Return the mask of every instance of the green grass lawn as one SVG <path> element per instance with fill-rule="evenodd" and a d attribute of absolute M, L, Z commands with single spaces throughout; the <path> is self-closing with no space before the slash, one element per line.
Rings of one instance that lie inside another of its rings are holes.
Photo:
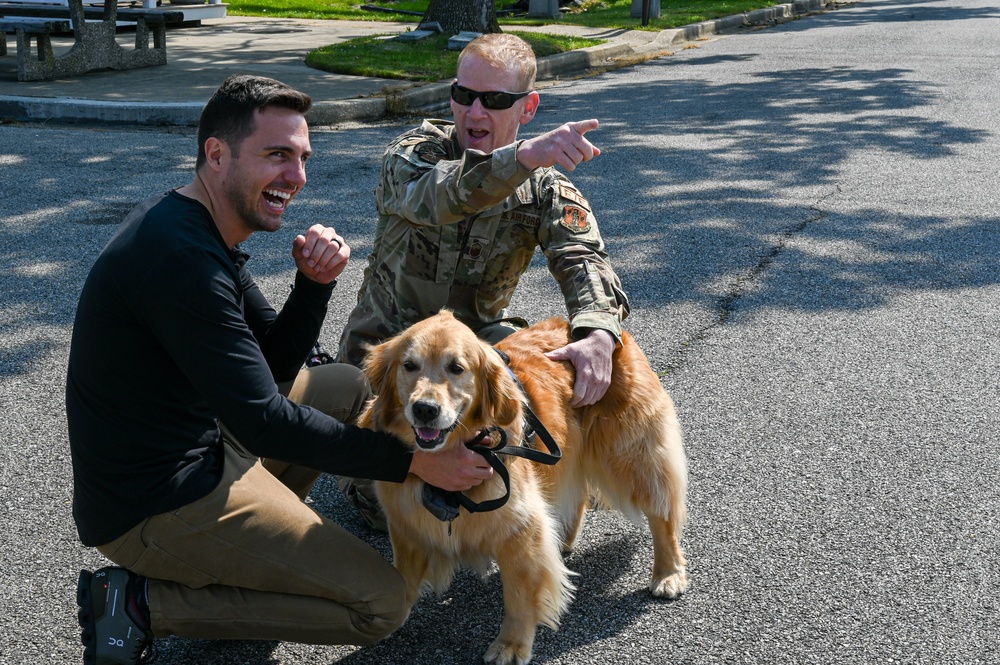
<path fill-rule="evenodd" d="M 376 37 L 364 37 L 320 48 L 306 55 L 306 63 L 311 67 L 336 73 L 384 78 L 423 81 L 438 81 L 453 76 L 457 66 L 458 52 L 446 49 L 450 35 L 437 35 L 415 42 L 380 39 Z M 537 58 L 599 44 L 603 41 L 510 30 L 530 43 Z"/>
<path fill-rule="evenodd" d="M 529 32 L 517 32 L 517 25 L 540 26 L 558 24 L 615 29 L 641 29 L 658 31 L 780 4 L 773 0 L 661 0 L 661 18 L 650 20 L 648 27 L 641 26 L 641 18 L 630 18 L 632 0 L 586 0 L 581 10 L 563 14 L 557 19 L 531 19 L 511 13 L 512 0 L 499 0 L 496 4 L 501 29 L 518 34 L 529 41 L 539 57 L 595 45 L 601 42 Z M 453 76 L 457 53 L 446 50 L 448 36 L 438 36 L 414 42 L 403 42 L 367 37 L 325 47 L 311 52 L 306 59 L 307 64 L 318 69 L 343 74 L 425 81 L 441 80 Z M 428 0 L 320 0 L 228 0 L 228 14 L 260 17 L 411 22 L 415 29 L 428 5 Z M 392 11 L 361 9 L 369 4 Z"/>
<path fill-rule="evenodd" d="M 620 29 L 638 29 L 661 30 L 781 4 L 773 0 L 661 0 L 661 18 L 650 20 L 650 25 L 644 29 L 639 18 L 630 18 L 632 0 L 586 0 L 583 11 L 564 14 L 558 19 L 544 20 L 504 15 L 512 5 L 511 0 L 499 0 L 496 4 L 501 25 L 543 25 L 551 23 Z M 327 19 L 340 19 L 386 21 L 411 21 L 417 24 L 428 5 L 428 0 L 372 0 L 366 3 L 362 0 L 227 0 L 229 4 L 228 13 L 235 15 Z M 391 13 L 361 9 L 365 4 L 378 6 L 395 11 Z"/>
<path fill-rule="evenodd" d="M 388 2 L 384 0 L 378 0 L 368 3 L 363 0 L 227 0 L 229 6 L 227 12 L 232 15 L 293 18 L 386 21 L 419 21 L 419 16 L 400 13 L 387 13 L 363 10 L 358 7 L 363 4 L 372 4 L 403 11 L 424 12 L 428 5 L 428 0 L 402 0 L 398 2 Z"/>

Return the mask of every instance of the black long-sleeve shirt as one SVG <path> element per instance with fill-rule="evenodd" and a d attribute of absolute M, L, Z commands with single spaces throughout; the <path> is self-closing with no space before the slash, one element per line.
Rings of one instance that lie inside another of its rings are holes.
<path fill-rule="evenodd" d="M 252 454 L 346 475 L 398 481 L 405 477 L 413 454 L 391 436 L 347 425 L 306 406 L 297 405 L 279 394 L 276 383 L 293 379 L 318 336 L 333 286 L 317 284 L 300 274 L 280 314 L 270 306 L 245 267 L 245 255 L 226 246 L 208 211 L 198 202 L 174 192 L 150 198 L 130 213 L 98 258 L 85 283 L 76 314 L 68 368 L 66 404 L 74 473 L 74 515 L 82 543 L 93 546 L 109 543 L 147 517 L 181 507 L 210 493 L 220 481 L 223 460 L 220 419 Z"/>

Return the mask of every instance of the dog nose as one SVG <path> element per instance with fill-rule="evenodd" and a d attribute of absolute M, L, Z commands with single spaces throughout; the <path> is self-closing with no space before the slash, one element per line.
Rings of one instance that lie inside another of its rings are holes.
<path fill-rule="evenodd" d="M 421 400 L 414 403 L 412 410 L 414 417 L 423 423 L 429 423 L 438 417 L 440 411 L 440 407 L 433 403 Z"/>

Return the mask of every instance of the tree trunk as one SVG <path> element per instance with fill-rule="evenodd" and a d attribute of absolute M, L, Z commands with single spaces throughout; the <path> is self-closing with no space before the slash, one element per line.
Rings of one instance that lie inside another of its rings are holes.
<path fill-rule="evenodd" d="M 454 34 L 464 31 L 484 33 L 502 33 L 496 15 L 495 0 L 430 0 L 428 9 L 420 23 L 439 22 L 445 34 Z"/>

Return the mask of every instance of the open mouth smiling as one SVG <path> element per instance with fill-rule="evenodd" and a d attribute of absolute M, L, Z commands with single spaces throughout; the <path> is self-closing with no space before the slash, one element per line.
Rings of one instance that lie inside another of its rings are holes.
<path fill-rule="evenodd" d="M 443 430 L 439 429 L 422 427 L 412 426 L 413 431 L 415 435 L 415 441 L 418 446 L 423 449 L 433 449 L 441 445 L 445 439 L 457 426 L 457 421 L 448 428 Z"/>
<path fill-rule="evenodd" d="M 279 211 L 283 211 L 292 197 L 293 194 L 273 189 L 267 189 L 263 191 L 264 199 L 267 205 L 274 210 Z"/>

